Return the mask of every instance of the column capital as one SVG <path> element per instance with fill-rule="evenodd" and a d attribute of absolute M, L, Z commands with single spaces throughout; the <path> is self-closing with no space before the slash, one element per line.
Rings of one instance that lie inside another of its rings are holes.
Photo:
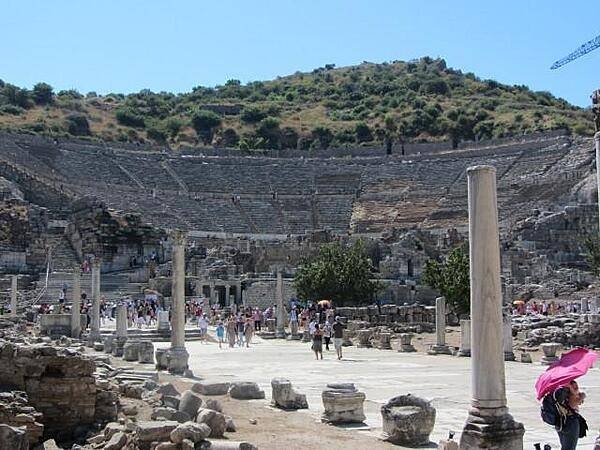
<path fill-rule="evenodd" d="M 94 267 L 98 268 L 101 266 L 102 262 L 102 258 L 94 256 L 91 262 L 92 267 Z"/>
<path fill-rule="evenodd" d="M 185 240 L 187 236 L 187 232 L 183 230 L 178 229 L 170 231 L 169 235 L 174 245 L 183 245 L 185 244 Z"/>

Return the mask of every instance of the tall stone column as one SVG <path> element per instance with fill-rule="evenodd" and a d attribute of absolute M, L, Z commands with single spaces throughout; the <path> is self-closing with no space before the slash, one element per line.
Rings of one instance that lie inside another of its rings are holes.
<path fill-rule="evenodd" d="M 92 305 L 89 341 L 91 344 L 100 340 L 100 282 L 101 262 L 101 258 L 95 258 L 92 262 L 91 280 L 92 298 Z"/>
<path fill-rule="evenodd" d="M 127 306 L 124 302 L 120 302 L 117 307 L 116 316 L 116 340 L 113 344 L 112 352 L 114 356 L 123 356 L 123 348 L 127 340 L 128 332 L 128 327 Z"/>
<path fill-rule="evenodd" d="M 11 275 L 11 286 L 10 301 L 11 317 L 17 317 L 18 301 L 17 303 L 18 283 L 18 279 L 17 275 Z"/>
<path fill-rule="evenodd" d="M 468 188 L 471 313 L 471 337 L 472 395 L 471 408 L 461 436 L 460 445 L 461 450 L 489 449 L 522 450 L 524 429 L 522 424 L 515 421 L 508 412 L 505 389 L 504 355 L 502 337 L 503 330 L 502 319 L 502 301 L 500 279 L 500 254 L 496 192 L 496 169 L 490 166 L 475 166 L 467 169 Z"/>
<path fill-rule="evenodd" d="M 81 270 L 78 265 L 73 268 L 72 302 L 71 311 L 71 337 L 76 338 L 80 337 L 81 331 L 81 283 L 80 285 L 81 276 L 80 274 Z"/>
<path fill-rule="evenodd" d="M 231 302 L 230 301 L 230 285 L 228 284 L 226 285 L 225 286 L 225 300 L 226 306 L 229 306 Z"/>
<path fill-rule="evenodd" d="M 437 297 L 436 300 L 436 344 L 431 347 L 428 353 L 433 355 L 442 354 L 451 354 L 450 348 L 446 344 L 445 339 L 446 317 L 446 301 L 444 297 Z"/>
<path fill-rule="evenodd" d="M 277 321 L 276 332 L 276 338 L 286 338 L 285 327 L 285 321 L 286 313 L 284 303 L 283 282 L 281 270 L 277 272 L 276 291 L 276 297 L 277 313 L 276 317 Z"/>
<path fill-rule="evenodd" d="M 180 230 L 176 230 L 171 233 L 172 245 L 172 280 L 171 311 L 171 346 L 167 353 L 167 365 L 169 372 L 176 374 L 181 374 L 188 369 L 188 365 L 189 355 L 185 347 L 185 255 L 186 233 Z"/>
<path fill-rule="evenodd" d="M 460 346 L 459 350 L 457 354 L 459 356 L 463 356 L 467 357 L 471 356 L 471 321 L 467 319 L 460 320 L 461 334 L 461 339 Z"/>

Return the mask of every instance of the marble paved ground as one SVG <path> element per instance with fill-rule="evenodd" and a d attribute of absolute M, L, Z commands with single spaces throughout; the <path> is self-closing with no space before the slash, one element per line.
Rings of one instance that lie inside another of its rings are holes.
<path fill-rule="evenodd" d="M 308 343 L 256 339 L 256 343 L 249 348 L 219 349 L 217 345 L 191 341 L 187 345 L 190 356 L 190 366 L 196 376 L 210 379 L 255 381 L 264 389 L 269 401 L 271 392 L 270 381 L 272 377 L 284 377 L 290 379 L 298 391 L 307 394 L 310 409 L 307 413 L 318 418 L 322 410 L 321 391 L 328 382 L 354 382 L 360 390 L 366 392 L 365 412 L 370 432 L 376 435 L 381 431 L 380 406 L 390 398 L 402 394 L 409 393 L 432 400 L 437 412 L 436 424 L 432 436 L 434 443 L 447 436 L 449 430 L 460 432 L 467 415 L 470 397 L 470 358 L 461 358 L 449 356 L 431 356 L 420 353 L 407 354 L 389 350 L 361 349 L 354 347 L 344 347 L 344 360 L 338 361 L 333 350 L 324 354 L 324 360 L 316 361 Z M 538 364 L 525 364 L 507 361 L 506 366 L 508 405 L 513 416 L 525 425 L 525 449 L 532 449 L 534 442 L 550 443 L 553 449 L 559 448 L 557 437 L 551 428 L 541 421 L 533 387 L 537 377 L 545 368 Z M 579 383 L 588 396 L 588 400 L 581 410 L 590 427 L 589 435 L 580 441 L 579 449 L 592 449 L 600 424 L 600 369 L 593 368 Z M 156 347 L 168 347 L 169 343 L 156 343 Z"/>

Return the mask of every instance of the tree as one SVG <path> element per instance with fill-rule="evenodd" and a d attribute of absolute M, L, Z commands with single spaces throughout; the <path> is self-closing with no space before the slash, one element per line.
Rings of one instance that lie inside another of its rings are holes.
<path fill-rule="evenodd" d="M 600 243 L 599 238 L 589 235 L 584 238 L 583 245 L 585 249 L 585 259 L 592 273 L 596 276 L 600 276 Z"/>
<path fill-rule="evenodd" d="M 338 242 L 322 246 L 315 257 L 302 260 L 293 282 L 300 299 L 314 301 L 325 299 L 332 300 L 336 306 L 353 305 L 370 302 L 375 294 L 380 288 L 379 283 L 371 279 L 371 273 L 372 265 L 366 253 L 363 241 L 359 240 L 351 246 L 346 246 Z"/>
<path fill-rule="evenodd" d="M 90 135 L 90 128 L 89 123 L 85 115 L 78 113 L 72 113 L 65 117 L 66 122 L 67 130 L 70 134 L 78 136 L 83 135 Z"/>
<path fill-rule="evenodd" d="M 33 99 L 36 104 L 40 105 L 44 105 L 51 104 L 53 100 L 53 88 L 48 83 L 41 82 L 34 85 L 32 93 Z"/>
<path fill-rule="evenodd" d="M 199 138 L 202 140 L 204 144 L 210 144 L 216 130 L 221 124 L 221 117 L 212 111 L 199 109 L 193 116 L 191 120 L 193 128 L 194 128 Z"/>
<path fill-rule="evenodd" d="M 365 142 L 372 141 L 373 137 L 370 129 L 368 125 L 364 122 L 360 122 L 356 124 L 355 129 L 356 138 L 357 142 Z"/>
<path fill-rule="evenodd" d="M 313 140 L 318 142 L 321 149 L 325 149 L 329 147 L 330 144 L 334 137 L 330 129 L 324 126 L 318 126 L 314 128 L 311 133 Z"/>
<path fill-rule="evenodd" d="M 279 148 L 280 140 L 280 134 L 279 121 L 275 118 L 271 117 L 267 117 L 261 121 L 256 132 L 257 136 L 264 139 L 266 148 L 271 149 L 275 149 Z"/>
<path fill-rule="evenodd" d="M 462 247 L 458 247 L 450 252 L 445 261 L 441 262 L 430 258 L 425 264 L 423 273 L 422 282 L 437 290 L 442 294 L 457 313 L 469 313 L 470 309 L 470 286 L 469 259 L 467 254 Z"/>

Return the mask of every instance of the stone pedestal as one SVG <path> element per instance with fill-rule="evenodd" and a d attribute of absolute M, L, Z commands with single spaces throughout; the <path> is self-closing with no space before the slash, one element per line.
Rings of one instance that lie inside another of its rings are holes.
<path fill-rule="evenodd" d="M 559 343 L 543 343 L 539 346 L 545 355 L 541 358 L 541 364 L 546 365 L 550 365 L 559 360 L 559 358 L 556 353 L 563 346 Z"/>
<path fill-rule="evenodd" d="M 460 347 L 457 353 L 457 356 L 470 357 L 471 355 L 471 324 L 470 320 L 466 319 L 462 319 L 460 322 L 461 332 L 461 340 Z"/>
<path fill-rule="evenodd" d="M 162 334 L 162 333 L 169 334 L 171 329 L 170 324 L 169 315 L 169 311 L 160 311 L 157 316 L 157 331 Z"/>
<path fill-rule="evenodd" d="M 123 359 L 126 361 L 137 361 L 139 354 L 139 346 L 140 342 L 134 341 L 129 340 L 123 347 Z"/>
<path fill-rule="evenodd" d="M 114 346 L 114 342 L 116 337 L 113 335 L 109 335 L 104 338 L 103 345 L 103 350 L 105 353 L 112 354 Z"/>
<path fill-rule="evenodd" d="M 595 297 L 592 302 L 593 307 L 593 313 L 598 314 L 600 313 L 600 297 Z"/>
<path fill-rule="evenodd" d="M 76 265 L 73 269 L 73 283 L 72 290 L 71 325 L 71 337 L 75 338 L 79 338 L 81 334 L 81 298 L 80 275 L 80 267 Z"/>
<path fill-rule="evenodd" d="M 388 403 L 381 407 L 383 431 L 383 439 L 396 445 L 406 446 L 412 448 L 423 446 L 429 444 L 429 437 L 434 428 L 436 411 L 427 400 L 410 395 L 402 395 L 391 399 Z"/>
<path fill-rule="evenodd" d="M 308 330 L 304 330 L 302 334 L 302 342 L 311 342 L 312 339 L 309 331 Z"/>
<path fill-rule="evenodd" d="M 13 317 L 17 317 L 18 301 L 17 303 L 18 289 L 18 279 L 17 275 L 11 275 L 11 280 L 10 303 L 10 311 L 11 309 L 10 316 Z"/>
<path fill-rule="evenodd" d="M 321 421 L 335 424 L 358 423 L 362 423 L 366 418 L 364 414 L 363 404 L 366 397 L 364 393 L 358 392 L 353 384 L 335 385 L 337 384 L 328 384 L 327 389 L 322 392 L 322 398 L 324 409 Z"/>
<path fill-rule="evenodd" d="M 588 299 L 586 298 L 582 298 L 580 304 L 581 305 L 580 312 L 582 314 L 586 314 L 588 311 Z"/>
<path fill-rule="evenodd" d="M 276 327 L 276 319 L 270 318 L 271 319 L 266 319 L 266 321 L 267 331 L 270 332 L 275 333 Z"/>
<path fill-rule="evenodd" d="M 413 334 L 411 333 L 400 333 L 399 336 L 399 345 L 398 352 L 416 352 L 416 350 L 412 343 Z"/>
<path fill-rule="evenodd" d="M 277 324 L 275 334 L 277 338 L 286 338 L 285 328 L 286 314 L 284 302 L 283 284 L 282 275 L 280 271 L 277 272 L 276 291 L 276 297 L 277 307 L 276 314 Z"/>
<path fill-rule="evenodd" d="M 392 349 L 391 344 L 391 333 L 380 333 L 379 337 L 379 341 L 378 348 L 381 349 L 388 350 Z"/>
<path fill-rule="evenodd" d="M 150 364 L 154 363 L 154 347 L 152 342 L 146 341 L 141 341 L 138 345 L 138 362 Z"/>
<path fill-rule="evenodd" d="M 471 408 L 461 436 L 460 445 L 461 450 L 490 449 L 523 450 L 523 425 L 515 421 L 508 412 L 505 389 L 504 350 L 503 352 L 502 297 L 500 275 L 500 252 L 496 195 L 496 170 L 490 166 L 476 166 L 468 169 L 469 241 L 471 297 L 471 373 L 472 395 Z"/>
<path fill-rule="evenodd" d="M 372 345 L 370 341 L 372 333 L 371 330 L 365 329 L 361 329 L 356 332 L 358 344 L 357 342 L 357 346 L 359 348 L 368 348 L 372 347 Z"/>
<path fill-rule="evenodd" d="M 91 315 L 90 332 L 88 338 L 89 342 L 92 343 L 100 340 L 100 282 L 101 262 L 101 258 L 95 258 L 92 262 L 92 269 L 91 274 L 92 280 L 92 304 Z"/>
<path fill-rule="evenodd" d="M 436 344 L 430 347 L 428 354 L 432 355 L 447 354 L 447 355 L 452 353 L 450 349 L 446 344 L 445 339 L 446 317 L 446 301 L 444 297 L 437 297 L 436 300 Z"/>
<path fill-rule="evenodd" d="M 308 409 L 308 404 L 306 399 L 306 395 L 295 392 L 290 381 L 282 378 L 275 378 L 271 380 L 272 392 L 272 406 L 286 410 Z"/>
<path fill-rule="evenodd" d="M 171 346 L 166 355 L 168 370 L 174 374 L 181 374 L 188 369 L 188 365 L 189 355 L 185 347 L 185 243 L 186 235 L 184 231 L 176 230 L 171 235 L 173 245 L 172 254 L 172 285 L 171 334 Z"/>
<path fill-rule="evenodd" d="M 167 370 L 168 366 L 167 360 L 166 355 L 167 357 L 167 349 L 161 348 L 160 349 L 156 349 L 155 353 L 156 367 L 157 370 Z"/>
<path fill-rule="evenodd" d="M 503 339 L 504 361 L 515 361 L 516 359 L 513 349 L 512 323 L 510 316 L 505 316 L 503 319 Z"/>

